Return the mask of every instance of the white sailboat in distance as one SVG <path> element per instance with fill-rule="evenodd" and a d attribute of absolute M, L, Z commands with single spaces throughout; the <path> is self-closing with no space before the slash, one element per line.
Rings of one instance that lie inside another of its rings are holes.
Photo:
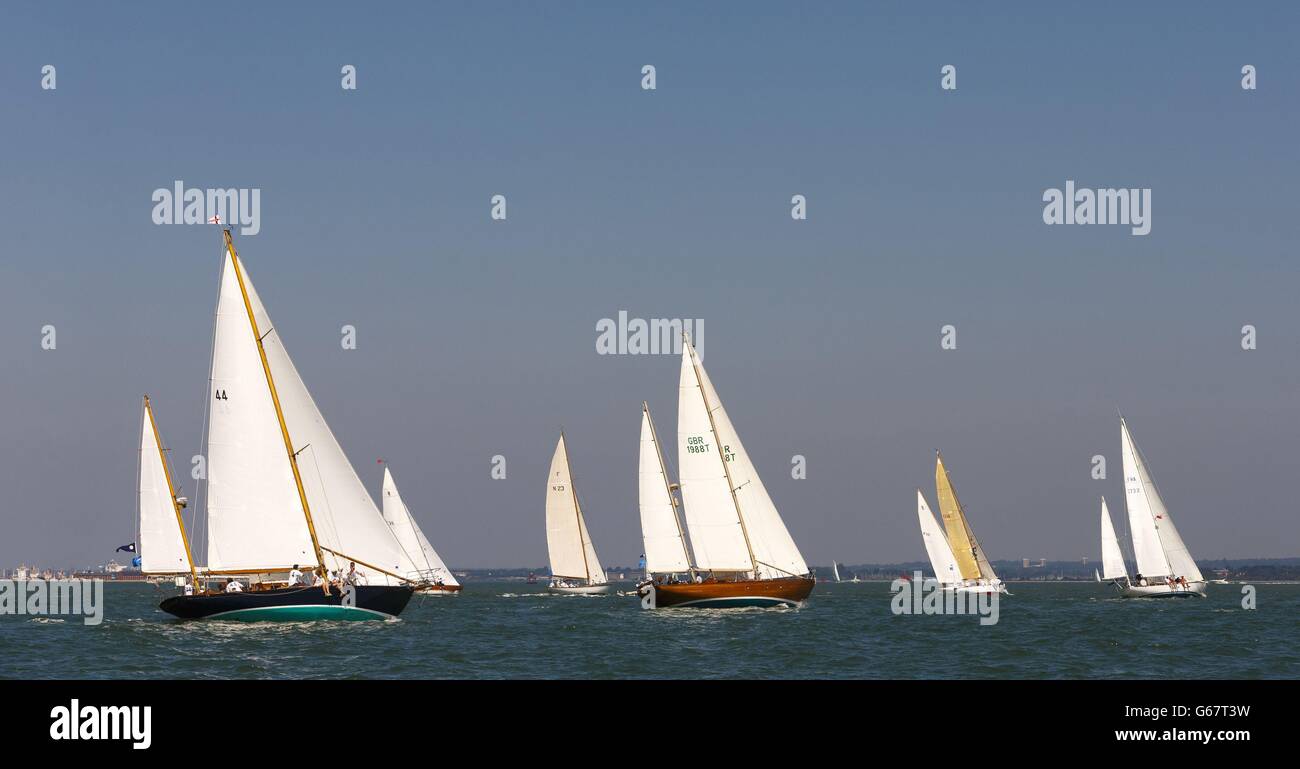
<path fill-rule="evenodd" d="M 596 555 L 581 508 L 573 481 L 565 437 L 562 432 L 553 456 L 549 475 L 545 510 L 547 540 L 552 578 L 547 590 L 558 593 L 590 595 L 610 593 L 612 588 Z"/>
<path fill-rule="evenodd" d="M 389 468 L 385 465 L 382 490 L 383 500 L 383 517 L 390 527 L 404 551 L 415 563 L 417 570 L 414 576 L 420 585 L 415 592 L 425 595 L 455 595 L 461 591 L 462 587 L 434 549 L 405 504 L 401 497 Z"/>
<path fill-rule="evenodd" d="M 1137 572 L 1131 579 L 1128 575 L 1104 498 L 1101 507 L 1101 528 L 1103 567 L 1102 579 L 1112 582 L 1123 598 L 1138 598 L 1206 596 L 1206 582 L 1180 535 L 1155 486 L 1125 421 L 1121 415 L 1121 450 L 1126 495 L 1125 499 Z"/>

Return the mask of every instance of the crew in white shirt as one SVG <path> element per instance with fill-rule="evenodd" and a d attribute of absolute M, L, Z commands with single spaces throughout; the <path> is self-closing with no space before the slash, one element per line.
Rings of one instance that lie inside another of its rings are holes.
<path fill-rule="evenodd" d="M 303 574 L 298 564 L 294 564 L 293 567 L 289 573 L 288 584 L 290 587 L 304 584 L 303 581 Z"/>

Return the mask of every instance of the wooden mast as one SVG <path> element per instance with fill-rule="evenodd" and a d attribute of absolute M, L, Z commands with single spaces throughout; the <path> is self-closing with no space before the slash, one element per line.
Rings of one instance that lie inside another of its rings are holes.
<path fill-rule="evenodd" d="M 722 454 L 722 447 L 718 435 L 712 409 L 703 385 L 704 381 L 697 363 L 697 358 L 695 354 L 688 335 L 683 332 L 683 340 L 690 358 L 700 392 L 718 450 L 718 455 L 722 464 L 728 487 L 734 504 L 754 573 L 754 578 L 758 579 L 758 563 L 754 555 L 746 524 L 730 473 L 726 458 Z"/>
<path fill-rule="evenodd" d="M 267 383 L 272 400 L 308 529 L 318 564 L 322 571 L 322 590 L 329 594 L 328 571 L 314 524 L 308 500 L 306 495 L 292 442 L 289 433 L 263 343 L 263 337 L 259 330 L 245 284 L 230 229 L 226 227 L 223 231 L 225 242 L 240 289 Z"/>
<path fill-rule="evenodd" d="M 682 543 L 683 550 L 687 557 L 688 572 L 694 580 L 696 569 L 693 563 L 693 557 L 686 545 L 686 536 L 678 512 L 678 505 L 676 497 L 672 494 L 672 487 L 667 475 L 665 462 L 654 424 L 649 412 L 647 402 L 643 400 L 643 410 L 650 428 L 666 489 L 669 497 L 675 523 L 679 532 L 679 537 Z"/>
<path fill-rule="evenodd" d="M 569 486 L 573 498 L 578 526 L 578 532 L 580 548 L 582 552 L 588 585 L 591 583 L 590 565 L 587 558 L 586 549 L 586 543 L 583 538 L 585 527 L 578 499 L 570 461 L 564 431 L 561 435 L 561 442 L 564 446 L 565 452 L 566 468 L 569 473 Z"/>
<path fill-rule="evenodd" d="M 159 457 L 163 467 L 169 493 L 176 516 L 178 526 L 190 569 L 193 589 L 197 592 L 198 588 L 197 573 L 184 523 L 180 505 L 177 499 L 175 487 L 170 472 L 169 465 L 164 454 L 161 440 L 151 407 L 149 396 L 145 395 L 143 399 L 145 411 L 150 423 Z"/>

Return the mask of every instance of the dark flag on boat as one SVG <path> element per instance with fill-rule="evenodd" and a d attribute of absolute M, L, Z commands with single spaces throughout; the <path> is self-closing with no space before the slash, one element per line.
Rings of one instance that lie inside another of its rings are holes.
<path fill-rule="evenodd" d="M 123 551 L 132 553 L 136 552 L 136 544 L 133 542 L 128 544 L 120 546 L 116 548 L 115 552 Z"/>

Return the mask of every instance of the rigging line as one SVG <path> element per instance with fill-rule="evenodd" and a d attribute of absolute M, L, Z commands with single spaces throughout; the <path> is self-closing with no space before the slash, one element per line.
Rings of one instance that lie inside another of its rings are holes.
<path fill-rule="evenodd" d="M 323 476 L 319 470 L 318 461 L 313 449 L 310 453 L 316 473 L 317 480 L 321 490 L 321 497 L 325 500 L 326 511 L 329 527 L 333 534 L 333 541 L 337 544 L 341 544 L 341 539 L 338 533 L 336 524 L 329 498 L 325 491 L 323 483 Z M 303 451 L 311 446 L 309 444 L 299 451 Z"/>

